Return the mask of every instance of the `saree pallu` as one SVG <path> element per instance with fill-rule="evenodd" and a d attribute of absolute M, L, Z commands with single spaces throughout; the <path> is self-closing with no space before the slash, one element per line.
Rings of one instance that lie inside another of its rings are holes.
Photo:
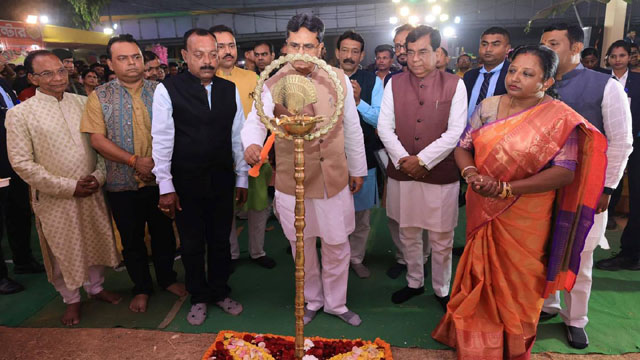
<path fill-rule="evenodd" d="M 560 101 L 550 101 L 508 118 L 490 123 L 472 132 L 476 166 L 480 173 L 506 182 L 527 178 L 541 171 L 555 157 L 574 130 L 578 129 L 578 160 L 572 184 L 558 190 L 519 196 L 509 199 L 485 198 L 472 191 L 467 191 L 467 243 L 457 269 L 447 312 L 432 334 L 433 338 L 456 349 L 459 359 L 528 359 L 534 342 L 539 315 L 545 295 L 558 289 L 571 290 L 579 265 L 579 255 L 582 250 L 586 236 L 592 224 L 597 202 L 602 192 L 606 165 L 606 138 L 584 119 Z"/>

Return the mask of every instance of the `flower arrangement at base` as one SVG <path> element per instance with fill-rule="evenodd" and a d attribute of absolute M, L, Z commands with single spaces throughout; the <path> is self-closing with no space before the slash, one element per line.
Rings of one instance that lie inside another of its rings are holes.
<path fill-rule="evenodd" d="M 223 330 L 218 333 L 214 342 L 203 356 L 202 360 L 295 360 L 295 337 L 266 334 L 258 334 Z M 342 339 L 327 339 L 319 337 L 305 338 L 304 346 L 305 354 L 302 360 L 393 360 L 390 345 L 381 339 L 377 339 L 373 342 L 358 339 L 354 340 Z"/>

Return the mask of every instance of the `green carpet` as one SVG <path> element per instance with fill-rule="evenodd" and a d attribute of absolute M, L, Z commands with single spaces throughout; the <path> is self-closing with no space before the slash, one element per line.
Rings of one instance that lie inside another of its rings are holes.
<path fill-rule="evenodd" d="M 348 306 L 363 318 L 361 327 L 352 327 L 330 315 L 320 312 L 315 320 L 305 328 L 305 335 L 313 336 L 373 339 L 379 337 L 396 346 L 441 349 L 447 348 L 431 339 L 430 334 L 443 314 L 430 288 L 430 278 L 426 279 L 426 293 L 400 305 L 393 305 L 390 300 L 391 293 L 405 285 L 404 276 L 392 281 L 384 273 L 394 261 L 384 210 L 377 209 L 371 214 L 372 227 L 365 262 L 372 272 L 371 278 L 363 280 L 351 273 L 349 281 Z M 208 320 L 201 327 L 194 327 L 185 322 L 190 303 L 185 303 L 166 330 L 182 332 L 216 332 L 222 329 L 294 335 L 293 302 L 294 298 L 293 259 L 286 251 L 288 245 L 277 222 L 271 220 L 276 229 L 267 233 L 264 249 L 279 263 L 273 270 L 266 270 L 251 262 L 246 251 L 246 229 L 240 236 L 241 260 L 231 278 L 232 296 L 244 305 L 244 312 L 236 317 L 224 313 L 214 305 L 210 307 Z M 637 295 L 640 290 L 640 273 L 629 271 L 609 272 L 594 270 L 594 282 L 590 305 L 590 322 L 587 328 L 591 345 L 585 350 L 580 351 L 570 348 L 566 342 L 563 325 L 558 318 L 540 325 L 534 352 L 550 351 L 564 353 L 591 353 L 617 354 L 640 351 L 640 302 Z M 127 295 L 119 305 L 104 304 L 93 300 L 85 302 L 81 326 L 95 328 L 121 327 L 153 329 L 157 328 L 177 300 L 175 296 L 164 291 L 158 291 L 151 297 L 147 314 L 134 314 L 128 310 L 130 283 L 126 272 L 108 271 L 105 287 Z M 24 293 L 0 297 L 0 325 L 32 327 L 60 327 L 59 319 L 64 309 L 61 299 L 47 282 L 44 275 L 14 276 L 28 288 Z M 456 244 L 463 244 L 465 217 L 462 213 L 456 235 Z M 613 249 L 617 249 L 621 231 L 607 233 Z M 609 256 L 611 252 L 598 249 L 595 253 L 596 260 Z M 182 265 L 178 260 L 175 267 L 183 278 Z M 5 254 L 10 254 L 4 239 Z M 454 268 L 458 259 L 454 257 Z"/>

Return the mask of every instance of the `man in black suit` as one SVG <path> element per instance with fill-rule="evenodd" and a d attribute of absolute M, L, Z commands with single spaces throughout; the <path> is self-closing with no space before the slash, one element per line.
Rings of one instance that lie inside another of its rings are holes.
<path fill-rule="evenodd" d="M 506 56 L 510 47 L 510 36 L 507 30 L 501 27 L 491 27 L 483 32 L 480 41 L 478 53 L 483 65 L 482 67 L 473 69 L 466 72 L 463 78 L 466 87 L 469 100 L 468 112 L 469 118 L 475 109 L 476 105 L 486 98 L 506 93 L 505 83 L 505 79 L 510 63 L 506 60 Z"/>
<path fill-rule="evenodd" d="M 465 84 L 469 101 L 468 110 L 468 118 L 470 118 L 474 111 L 477 104 L 486 98 L 493 96 L 501 95 L 506 93 L 505 78 L 510 64 L 506 57 L 510 47 L 510 37 L 509 33 L 505 28 L 499 27 L 490 27 L 482 33 L 478 50 L 479 60 L 483 65 L 480 67 L 472 69 L 464 73 L 463 80 Z M 459 198 L 459 206 L 465 205 L 465 198 L 462 186 Z M 457 256 L 461 255 L 463 251 L 463 247 L 454 247 L 452 253 Z"/>
<path fill-rule="evenodd" d="M 11 168 L 8 158 L 6 146 L 6 130 L 4 126 L 6 111 L 19 103 L 14 92 L 6 81 L 0 78 L 0 178 L 11 177 L 10 186 L 0 188 L 0 240 L 5 226 L 6 226 L 9 243 L 13 254 L 14 268 L 14 273 L 19 274 L 44 272 L 44 267 L 33 258 L 30 245 L 31 225 L 31 212 L 29 203 L 28 186 Z M 0 247 L 0 295 L 10 294 L 22 291 L 24 289 L 22 285 L 8 277 L 8 270 L 5 264 L 1 246 Z"/>

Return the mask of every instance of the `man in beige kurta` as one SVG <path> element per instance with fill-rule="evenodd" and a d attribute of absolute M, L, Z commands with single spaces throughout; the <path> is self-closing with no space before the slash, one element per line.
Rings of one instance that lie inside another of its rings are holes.
<path fill-rule="evenodd" d="M 118 302 L 120 297 L 103 290 L 104 266 L 117 266 L 118 261 L 110 219 L 101 188 L 105 180 L 104 162 L 90 146 L 88 136 L 80 132 L 79 128 L 86 97 L 63 92 L 67 77 L 65 69 L 57 58 L 47 51 L 31 52 L 25 63 L 29 72 L 29 78 L 40 86 L 35 96 L 8 111 L 6 119 L 8 156 L 14 171 L 31 186 L 32 203 L 36 218 L 36 223 L 48 278 L 62 297 L 68 308 L 63 319 L 63 324 L 72 325 L 79 323 L 80 287 L 84 286 L 89 295 L 113 303 Z"/>

